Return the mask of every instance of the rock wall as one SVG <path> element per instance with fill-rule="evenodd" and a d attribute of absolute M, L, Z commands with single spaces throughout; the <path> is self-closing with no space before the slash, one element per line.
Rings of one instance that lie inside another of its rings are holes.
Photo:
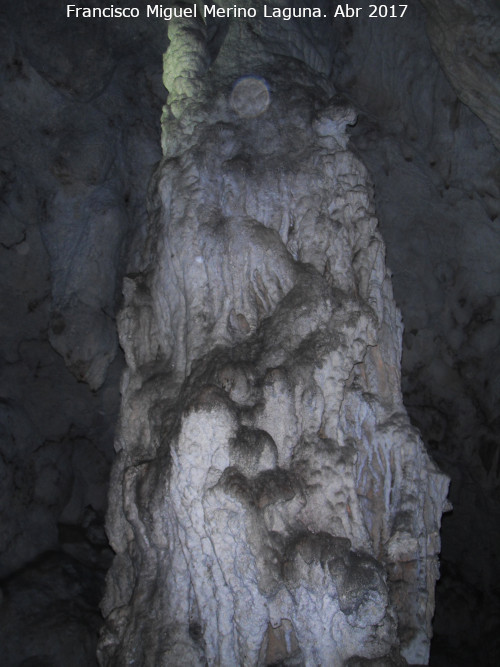
<path fill-rule="evenodd" d="M 149 226 L 137 240 L 124 285 L 125 302 L 119 320 L 119 335 L 128 366 L 122 381 L 122 405 L 107 523 L 111 544 L 116 553 L 102 607 L 106 620 L 98 655 L 102 665 L 359 664 L 365 659 L 426 664 L 429 655 L 440 524 L 448 482 L 431 461 L 406 414 L 400 390 L 401 326 L 374 214 L 372 189 L 365 168 L 347 147 L 346 126 L 356 119 L 351 109 L 340 101 L 320 66 L 329 43 L 304 37 L 298 46 L 279 25 L 239 20 L 204 25 L 184 19 L 171 24 L 163 78 L 170 94 L 163 118 L 163 159 L 151 185 Z"/>
<path fill-rule="evenodd" d="M 392 272 L 395 297 L 404 317 L 402 384 L 406 408 L 439 467 L 451 477 L 450 499 L 454 509 L 442 518 L 441 577 L 436 589 L 437 601 L 433 642 L 434 664 L 497 665 L 500 654 L 498 622 L 500 568 L 499 499 L 500 482 L 498 429 L 500 361 L 496 352 L 499 342 L 500 237 L 498 227 L 500 211 L 499 155 L 494 142 L 494 125 L 485 126 L 480 119 L 493 116 L 500 69 L 494 65 L 493 39 L 498 30 L 495 2 L 410 2 L 404 22 L 359 20 L 341 23 L 334 68 L 336 85 L 359 111 L 357 124 L 351 131 L 351 147 L 360 155 L 374 181 L 376 213 L 387 249 L 387 262 Z M 434 51 L 457 40 L 453 66 L 474 69 L 462 83 L 483 88 L 471 110 L 463 104 L 464 94 L 435 57 Z M 433 4 L 447 17 L 436 27 Z M 356 3 L 368 7 L 368 0 Z"/>
<path fill-rule="evenodd" d="M 459 97 L 488 127 L 496 147 L 500 150 L 500 78 L 498 74 L 500 67 L 500 31 L 498 27 L 500 23 L 500 8 L 494 0 L 481 0 L 477 3 L 470 0 L 447 0 L 439 2 L 435 0 L 422 0 L 422 4 L 428 12 L 427 30 L 433 48 L 448 78 Z"/>
<path fill-rule="evenodd" d="M 142 177 L 161 156 L 159 118 L 164 95 L 161 83 L 161 54 L 167 40 L 162 25 L 75 22 L 66 18 L 63 4 L 52 0 L 4 1 L 0 10 L 0 127 L 0 523 L 0 649 L 2 665 L 14 667 L 29 659 L 55 667 L 96 665 L 95 649 L 101 618 L 98 608 L 105 573 L 112 556 L 103 528 L 115 427 L 119 409 L 119 383 L 124 361 L 118 346 L 115 318 L 130 234 L 145 214 L 146 183 Z"/>

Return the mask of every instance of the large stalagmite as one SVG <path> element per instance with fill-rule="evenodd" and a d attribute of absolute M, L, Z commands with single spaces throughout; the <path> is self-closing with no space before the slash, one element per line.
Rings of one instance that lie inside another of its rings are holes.
<path fill-rule="evenodd" d="M 427 663 L 433 611 L 440 523 L 448 481 L 434 466 L 406 415 L 400 392 L 401 321 L 393 299 L 366 171 L 347 147 L 346 125 L 355 121 L 354 113 L 339 101 L 327 78 L 328 43 L 287 22 L 242 18 L 205 24 L 189 19 L 171 21 L 164 79 L 169 95 L 163 121 L 163 158 L 151 188 L 149 227 L 140 234 L 125 285 L 119 330 L 128 365 L 122 383 L 122 410 L 106 528 L 116 553 L 102 607 L 106 622 L 98 651 L 101 665 L 357 665 L 360 659 L 384 658 L 383 664 Z"/>

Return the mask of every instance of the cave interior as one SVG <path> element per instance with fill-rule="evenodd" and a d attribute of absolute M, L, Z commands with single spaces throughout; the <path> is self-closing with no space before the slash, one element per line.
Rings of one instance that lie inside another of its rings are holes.
<path fill-rule="evenodd" d="M 116 331 L 136 246 L 144 244 L 154 171 L 162 159 L 161 120 L 167 93 L 162 81 L 162 58 L 169 44 L 167 21 L 141 16 L 133 19 L 68 19 L 64 6 L 55 0 L 4 0 L 0 13 L 2 89 L 0 95 L 0 270 L 1 276 L 0 483 L 2 527 L 0 533 L 0 643 L 4 667 L 97 666 L 96 648 L 103 621 L 100 605 L 113 555 L 105 529 L 109 482 L 114 461 L 126 356 Z M 395 300 L 403 319 L 401 377 L 404 405 L 431 458 L 450 480 L 448 510 L 443 516 L 430 665 L 498 665 L 500 660 L 500 234 L 500 8 L 495 0 L 409 0 L 404 18 L 369 18 L 369 2 L 358 0 L 359 17 L 331 17 L 332 3 L 317 2 L 330 11 L 329 20 L 279 20 L 281 59 L 314 43 L 323 78 L 340 101 L 356 111 L 348 129 L 350 150 L 369 172 L 379 232 L 384 240 Z M 204 27 L 208 56 L 216 61 L 227 30 L 228 19 L 211 19 Z M 284 2 L 267 4 L 298 7 L 308 3 Z M 243 316 L 233 327 L 250 326 Z M 127 0 L 114 6 L 136 6 Z"/>

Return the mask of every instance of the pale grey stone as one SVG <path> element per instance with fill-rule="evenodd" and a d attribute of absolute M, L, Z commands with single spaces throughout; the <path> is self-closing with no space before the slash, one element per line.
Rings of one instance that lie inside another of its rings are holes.
<path fill-rule="evenodd" d="M 356 118 L 320 75 L 296 60 L 285 64 L 267 48 L 266 38 L 246 30 L 244 21 L 231 22 L 213 63 L 204 29 L 186 18 L 170 25 L 164 80 L 170 93 L 163 117 L 163 158 L 153 182 L 147 233 L 135 250 L 124 288 L 125 302 L 118 323 L 128 367 L 122 381 L 122 407 L 107 526 L 115 557 L 102 607 L 107 618 L 98 653 L 102 665 L 264 664 L 342 665 L 353 658 L 396 660 L 401 653 L 411 663 L 426 664 L 428 658 L 441 518 L 449 482 L 433 464 L 405 412 L 400 389 L 401 319 L 393 299 L 367 171 L 347 146 L 346 125 Z M 238 114 L 230 95 L 250 67 L 269 92 L 269 107 Z"/>

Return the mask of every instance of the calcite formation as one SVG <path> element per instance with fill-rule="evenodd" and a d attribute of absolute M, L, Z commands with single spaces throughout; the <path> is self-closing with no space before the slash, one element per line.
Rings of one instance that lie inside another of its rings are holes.
<path fill-rule="evenodd" d="M 100 665 L 333 665 L 427 663 L 438 565 L 440 521 L 449 482 L 433 464 L 405 412 L 400 391 L 401 321 L 395 303 L 373 206 L 373 192 L 364 167 L 349 149 L 346 126 L 356 121 L 353 111 L 339 100 L 323 75 L 321 46 L 304 37 L 300 44 L 283 34 L 281 25 L 238 20 L 204 25 L 188 18 L 171 21 L 164 79 L 169 95 L 163 118 L 163 158 L 151 185 L 149 225 L 139 233 L 126 281 L 118 331 L 128 365 L 122 381 L 122 408 L 106 525 L 115 556 L 102 606 L 106 621 L 99 647 Z"/>

